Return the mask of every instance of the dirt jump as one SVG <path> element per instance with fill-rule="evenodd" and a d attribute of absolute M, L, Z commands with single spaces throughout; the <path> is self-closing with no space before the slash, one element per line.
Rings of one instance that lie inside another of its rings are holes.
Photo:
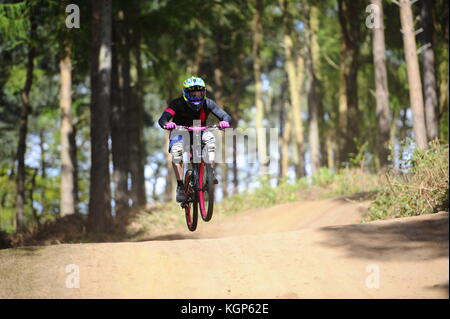
<path fill-rule="evenodd" d="M 143 242 L 80 244 L 65 244 L 42 247 L 27 247 L 0 251 L 0 298 L 448 298 L 449 266 L 448 213 L 444 212 L 430 215 L 364 223 L 359 223 L 367 210 L 367 202 L 358 203 L 343 199 L 295 202 L 264 209 L 256 209 L 224 218 L 215 215 L 210 223 L 200 223 L 196 232 L 192 233 L 180 227 L 180 231 L 159 236 Z"/>

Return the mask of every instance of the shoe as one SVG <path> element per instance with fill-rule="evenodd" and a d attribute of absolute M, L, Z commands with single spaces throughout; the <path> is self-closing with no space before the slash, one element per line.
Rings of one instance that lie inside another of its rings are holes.
<path fill-rule="evenodd" d="M 186 201 L 186 197 L 184 189 L 184 185 L 178 185 L 177 188 L 176 201 L 178 202 L 182 202 Z"/>

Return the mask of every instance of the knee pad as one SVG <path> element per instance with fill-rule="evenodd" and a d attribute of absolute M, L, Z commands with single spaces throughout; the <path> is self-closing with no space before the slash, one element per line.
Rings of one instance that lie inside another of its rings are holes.
<path fill-rule="evenodd" d="M 173 162 L 178 163 L 182 161 L 183 157 L 183 143 L 181 142 L 176 142 L 172 147 L 170 152 L 172 156 L 172 160 Z"/>
<path fill-rule="evenodd" d="M 210 132 L 205 132 L 203 135 L 202 139 L 204 144 L 205 144 L 207 152 L 215 152 L 215 135 Z"/>
<path fill-rule="evenodd" d="M 203 144 L 205 145 L 204 152 L 205 150 L 207 154 L 206 158 L 208 163 L 213 163 L 215 160 L 215 137 L 213 133 L 209 132 L 205 132 L 202 137 Z M 204 153 L 203 152 L 204 159 L 206 154 Z"/>

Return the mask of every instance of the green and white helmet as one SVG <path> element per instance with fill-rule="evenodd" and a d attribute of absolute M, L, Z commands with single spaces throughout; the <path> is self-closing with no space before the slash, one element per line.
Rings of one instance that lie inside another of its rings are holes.
<path fill-rule="evenodd" d="M 204 80 L 199 77 L 190 77 L 183 82 L 183 97 L 186 102 L 193 110 L 197 111 L 201 108 L 206 96 L 206 86 Z"/>

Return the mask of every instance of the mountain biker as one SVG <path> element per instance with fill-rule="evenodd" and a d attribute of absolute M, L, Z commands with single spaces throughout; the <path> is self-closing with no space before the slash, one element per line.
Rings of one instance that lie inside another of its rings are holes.
<path fill-rule="evenodd" d="M 230 127 L 231 117 L 211 99 L 206 97 L 206 86 L 204 80 L 198 77 L 190 77 L 183 82 L 182 97 L 172 100 L 167 108 L 163 112 L 158 122 L 161 128 L 168 130 L 174 129 L 178 126 L 193 126 L 194 120 L 200 120 L 202 126 L 205 126 L 207 117 L 211 113 L 215 115 L 220 121 L 218 126 L 223 129 Z M 183 165 L 182 161 L 184 146 L 181 134 L 169 140 L 169 151 L 172 157 L 172 164 L 177 181 L 177 189 L 176 202 L 182 202 L 186 200 L 183 182 Z M 214 165 L 215 139 L 214 134 L 208 131 L 204 131 L 201 140 L 206 147 L 212 168 Z M 217 184 L 217 180 L 214 175 L 214 183 Z"/>

